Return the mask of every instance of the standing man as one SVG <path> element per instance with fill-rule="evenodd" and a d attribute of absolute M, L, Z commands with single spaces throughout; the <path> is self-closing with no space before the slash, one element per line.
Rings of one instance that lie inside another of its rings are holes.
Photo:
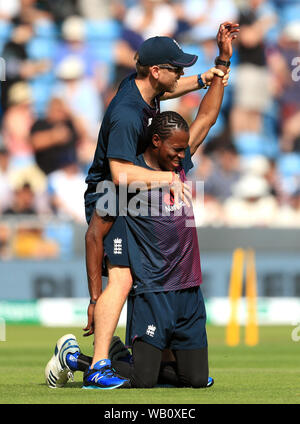
<path fill-rule="evenodd" d="M 179 384 L 195 387 L 205 387 L 209 384 L 207 342 L 205 325 L 206 319 L 205 308 L 200 286 L 202 282 L 200 260 L 197 233 L 193 219 L 192 208 L 183 201 L 176 205 L 166 192 L 160 190 L 142 191 L 138 194 L 141 214 L 130 213 L 130 206 L 125 214 L 121 210 L 119 221 L 126 221 L 129 261 L 134 281 L 128 301 L 127 331 L 126 344 L 133 348 L 133 365 L 124 371 L 124 364 L 112 364 L 122 376 L 130 379 L 131 387 L 153 387 L 157 382 L 164 349 L 169 348 L 174 352 L 178 372 Z M 201 103 L 197 116 L 190 129 L 182 117 L 175 112 L 164 112 L 155 116 L 150 124 L 146 150 L 135 159 L 135 165 L 154 171 L 175 172 L 183 184 L 186 179 L 185 175 L 192 167 L 191 157 L 196 151 L 217 119 L 222 103 L 224 88 L 219 78 L 215 77 L 209 90 Z M 217 65 L 225 74 L 232 55 L 232 40 L 237 37 L 238 26 L 227 23 L 221 26 L 218 36 L 218 45 L 223 59 L 217 59 Z M 97 353 L 96 344 L 92 363 L 84 378 L 84 388 L 103 388 L 102 381 L 97 381 L 101 374 L 101 369 L 109 364 Z M 114 257 L 105 246 L 111 240 L 110 232 L 104 243 L 110 264 Z"/>
<path fill-rule="evenodd" d="M 140 192 L 139 199 L 142 209 L 146 214 L 129 214 L 122 219 L 126 221 L 128 240 L 130 265 L 134 278 L 133 288 L 128 300 L 127 343 L 133 347 L 133 362 L 127 362 L 112 360 L 112 364 L 118 373 L 129 380 L 131 387 L 153 387 L 164 375 L 165 381 L 177 386 L 210 387 L 214 381 L 208 375 L 208 363 L 205 308 L 200 288 L 202 282 L 198 242 L 195 226 L 186 225 L 192 218 L 191 208 L 182 202 L 175 208 L 169 209 L 169 215 L 163 212 L 170 204 L 170 195 L 159 190 L 149 192 L 145 190 Z M 214 78 L 212 85 L 201 104 L 197 116 L 190 129 L 182 117 L 175 112 L 164 112 L 153 118 L 149 131 L 149 144 L 145 152 L 137 156 L 135 164 L 146 169 L 177 173 L 181 181 L 185 181 L 185 175 L 192 166 L 191 158 L 216 120 L 222 103 L 223 93 L 223 85 L 218 78 Z M 110 361 L 97 356 L 96 350 L 93 358 L 86 357 L 78 351 L 75 355 L 68 354 L 65 360 L 67 366 L 77 370 L 85 363 L 84 387 L 90 389 L 103 389 L 112 388 L 105 383 L 105 377 L 109 377 L 117 385 L 125 387 L 127 383 L 112 370 Z M 237 28 L 230 25 L 221 27 L 218 43 L 226 61 L 219 60 L 219 68 L 226 71 L 232 52 L 231 40 L 236 37 Z M 177 361 L 162 366 L 162 351 L 166 348 L 171 349 Z M 152 215 L 152 201 L 161 213 Z M 108 257 L 109 261 L 113 261 L 113 256 L 109 252 Z M 97 222 L 93 222 L 92 227 L 97 226 Z M 115 267 L 109 266 L 110 271 Z M 176 210 L 182 211 L 179 215 Z"/>
<path fill-rule="evenodd" d="M 184 185 L 174 172 L 149 170 L 134 164 L 136 155 L 144 151 L 145 130 L 159 110 L 159 101 L 177 97 L 211 84 L 214 74 L 223 77 L 223 84 L 227 85 L 228 75 L 221 70 L 213 68 L 205 73 L 181 79 L 184 67 L 192 66 L 197 61 L 197 56 L 184 53 L 173 39 L 166 37 L 153 37 L 143 43 L 137 54 L 137 73 L 128 77 L 122 82 L 116 95 L 110 104 L 104 117 L 100 131 L 94 159 L 86 180 L 88 186 L 85 196 L 86 216 L 89 227 L 86 234 L 86 260 L 88 283 L 91 300 L 88 309 L 88 324 L 84 330 L 87 336 L 94 333 L 94 312 L 95 314 L 95 350 L 97 357 L 108 358 L 109 345 L 122 309 L 132 284 L 126 245 L 126 234 L 124 225 L 115 224 L 112 231 L 123 239 L 122 253 L 111 264 L 109 283 L 102 294 L 102 284 L 101 273 L 103 257 L 103 240 L 110 230 L 114 221 L 113 217 L 103 218 L 96 213 L 96 204 L 102 194 L 97 192 L 97 185 L 104 180 L 112 180 L 117 186 L 120 182 L 119 175 L 126 174 L 128 184 L 134 181 L 141 181 L 150 186 L 153 182 L 168 182 L 174 192 L 183 198 Z M 57 384 L 64 384 L 68 379 L 68 370 L 64 363 L 59 363 L 53 359 L 56 365 L 47 367 L 46 374 L 51 371 Z M 110 388 L 119 387 L 123 381 L 117 380 L 112 370 L 101 380 Z M 66 341 L 61 341 L 62 347 Z M 76 344 L 73 340 L 72 347 Z"/>

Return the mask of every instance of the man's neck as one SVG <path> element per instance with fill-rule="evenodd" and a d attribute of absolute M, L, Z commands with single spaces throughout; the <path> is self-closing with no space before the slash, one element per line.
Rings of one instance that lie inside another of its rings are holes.
<path fill-rule="evenodd" d="M 162 169 L 160 167 L 156 157 L 151 148 L 152 147 L 148 147 L 144 153 L 143 155 L 146 165 L 155 170 L 159 170 L 162 171 Z"/>
<path fill-rule="evenodd" d="M 151 83 L 148 78 L 142 79 L 141 79 L 137 77 L 135 80 L 138 89 L 144 101 L 152 107 L 154 106 L 154 98 L 159 94 L 159 90 L 156 89 Z"/>

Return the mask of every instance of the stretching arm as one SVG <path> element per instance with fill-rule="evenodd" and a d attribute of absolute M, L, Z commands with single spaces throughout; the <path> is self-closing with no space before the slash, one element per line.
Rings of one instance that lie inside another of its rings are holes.
<path fill-rule="evenodd" d="M 215 123 L 219 114 L 223 99 L 224 91 L 224 85 L 219 77 L 215 75 L 212 81 L 212 83 L 207 93 L 200 104 L 196 118 L 190 128 L 190 136 L 189 143 L 191 155 L 193 155 L 206 137 L 210 129 Z M 229 61 L 232 55 L 232 40 L 236 38 L 236 34 L 239 30 L 238 24 L 233 24 L 230 22 L 226 22 L 220 26 L 217 38 L 220 52 L 219 58 L 224 61 Z M 225 74 L 227 73 L 227 68 L 217 64 L 217 68 Z"/>

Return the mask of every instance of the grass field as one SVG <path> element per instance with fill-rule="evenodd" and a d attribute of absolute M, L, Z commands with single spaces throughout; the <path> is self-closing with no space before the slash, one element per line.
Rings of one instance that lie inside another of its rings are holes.
<path fill-rule="evenodd" d="M 44 367 L 51 355 L 57 339 L 66 332 L 73 332 L 79 340 L 83 353 L 92 355 L 92 339 L 83 338 L 80 328 L 49 328 L 30 326 L 6 326 L 6 342 L 0 342 L 0 404 L 145 404 L 166 404 L 170 405 L 199 404 L 300 404 L 300 365 L 299 358 L 300 342 L 292 341 L 291 334 L 293 327 L 260 327 L 260 342 L 258 346 L 250 348 L 242 345 L 232 348 L 225 346 L 224 341 L 225 330 L 221 327 L 208 326 L 210 374 L 215 380 L 215 384 L 211 389 L 169 388 L 139 389 L 104 391 L 90 391 L 82 390 L 82 373 L 75 373 L 75 380 L 62 389 L 49 389 L 44 382 Z M 118 335 L 123 336 L 124 330 L 118 328 Z"/>

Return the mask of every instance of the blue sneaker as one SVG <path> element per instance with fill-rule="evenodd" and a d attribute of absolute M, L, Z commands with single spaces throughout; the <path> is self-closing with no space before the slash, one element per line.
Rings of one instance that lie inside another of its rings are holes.
<path fill-rule="evenodd" d="M 71 377 L 73 380 L 73 375 L 74 369 L 70 368 L 67 362 L 67 355 L 70 354 L 75 355 L 80 353 L 80 349 L 75 336 L 72 334 L 67 334 L 59 339 L 56 344 L 54 353 L 53 355 L 47 364 L 45 370 L 45 374 L 46 384 L 51 388 L 59 388 L 65 386 L 65 385 Z"/>
<path fill-rule="evenodd" d="M 214 383 L 214 379 L 212 377 L 208 377 L 208 382 L 206 387 L 208 388 L 212 386 Z"/>
<path fill-rule="evenodd" d="M 89 367 L 87 371 L 84 373 L 83 384 L 83 389 L 105 389 L 103 390 L 115 389 L 120 387 L 127 388 L 131 386 L 129 380 L 119 376 L 116 372 L 111 366 L 111 361 L 108 359 L 104 359 L 99 361 L 95 364 L 93 368 Z"/>

